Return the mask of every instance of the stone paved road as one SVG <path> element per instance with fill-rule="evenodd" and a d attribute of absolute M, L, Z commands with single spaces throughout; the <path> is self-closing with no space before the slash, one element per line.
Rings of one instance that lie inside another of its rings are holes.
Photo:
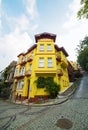
<path fill-rule="evenodd" d="M 74 98 L 88 98 L 88 74 L 84 75 L 84 76 L 81 81 L 80 85 L 77 90 L 75 94 L 74 93 Z"/>
<path fill-rule="evenodd" d="M 88 94 L 87 96 L 88 88 L 88 77 L 86 76 L 85 75 L 81 81 L 80 85 L 77 90 L 73 97 L 72 97 L 67 101 L 65 103 L 51 106 L 35 107 L 30 107 L 21 105 L 11 104 L 13 103 L 8 103 L 1 101 L 0 102 L 0 130 L 62 130 L 62 129 L 56 125 L 57 121 L 57 120 L 62 119 L 67 119 L 72 122 L 72 128 L 71 126 L 70 130 L 88 130 Z M 86 87 L 86 94 L 84 90 Z M 63 130 L 66 130 L 64 125 L 64 129 Z M 86 96 L 84 99 L 84 95 L 86 95 Z M 78 96 L 77 94 L 78 92 Z"/>

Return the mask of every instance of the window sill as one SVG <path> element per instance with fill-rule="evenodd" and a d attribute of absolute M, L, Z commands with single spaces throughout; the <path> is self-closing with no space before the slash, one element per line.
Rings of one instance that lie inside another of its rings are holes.
<path fill-rule="evenodd" d="M 46 51 L 51 52 L 53 50 L 48 50 Z"/>
<path fill-rule="evenodd" d="M 40 50 L 38 51 L 44 52 L 44 50 Z"/>
<path fill-rule="evenodd" d="M 38 68 L 44 68 L 44 66 L 42 67 L 39 66 Z"/>

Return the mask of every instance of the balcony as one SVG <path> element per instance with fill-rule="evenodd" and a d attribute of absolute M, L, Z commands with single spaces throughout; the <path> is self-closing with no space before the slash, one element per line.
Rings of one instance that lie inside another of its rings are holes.
<path fill-rule="evenodd" d="M 59 76 L 63 76 L 63 72 L 62 69 L 58 69 L 57 72 L 57 73 Z"/>
<path fill-rule="evenodd" d="M 67 68 L 68 66 L 68 62 L 67 64 L 66 60 L 61 60 L 62 64 L 61 62 L 62 67 Z"/>
<path fill-rule="evenodd" d="M 31 76 L 31 70 L 29 70 L 25 72 L 25 76 Z"/>
<path fill-rule="evenodd" d="M 58 54 L 56 55 L 56 59 L 59 63 L 61 61 L 61 57 L 60 54 Z"/>
<path fill-rule="evenodd" d="M 48 69 L 40 68 L 38 69 L 36 69 L 35 72 L 37 74 L 46 74 L 44 75 L 48 74 L 52 75 L 51 74 L 55 75 L 56 73 L 56 69 L 51 70 L 53 69 L 51 68 L 46 68 Z"/>
<path fill-rule="evenodd" d="M 27 58 L 27 62 L 31 62 L 33 60 L 33 56 L 31 56 Z"/>
<path fill-rule="evenodd" d="M 22 78 L 26 75 L 22 74 L 18 74 L 13 76 L 15 77 L 13 78 L 18 79 Z"/>
<path fill-rule="evenodd" d="M 26 60 L 23 61 L 22 62 L 21 60 L 20 65 L 24 65 L 26 62 Z"/>

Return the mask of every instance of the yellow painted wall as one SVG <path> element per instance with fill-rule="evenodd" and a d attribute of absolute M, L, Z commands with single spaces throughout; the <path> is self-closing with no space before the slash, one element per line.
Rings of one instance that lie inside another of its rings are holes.
<path fill-rule="evenodd" d="M 35 96 L 42 95 L 46 95 L 50 94 L 46 92 L 45 93 L 44 88 L 42 88 L 40 89 L 36 87 L 36 85 L 35 80 L 40 76 L 49 77 L 49 76 L 53 77 L 55 82 L 60 83 L 61 91 L 65 89 L 69 86 L 68 72 L 67 69 L 68 63 L 66 57 L 62 51 L 59 51 L 59 52 L 55 49 L 53 40 L 51 39 L 40 39 L 37 44 L 37 47 L 33 50 L 25 55 L 25 56 L 30 57 L 31 54 L 33 54 L 33 60 L 29 62 L 26 61 L 26 63 L 24 65 L 18 64 L 16 68 L 18 68 L 18 72 L 17 75 L 19 75 L 20 68 L 23 66 L 25 66 L 25 71 L 28 71 L 29 69 L 30 64 L 32 64 L 31 76 L 24 76 L 24 85 L 23 89 L 16 89 L 16 93 L 14 94 L 20 94 L 25 97 L 26 95 L 27 97 L 28 91 L 28 80 L 29 78 L 30 82 L 29 88 L 30 86 L 29 93 L 29 97 L 34 98 Z M 39 59 L 40 57 L 44 57 L 44 67 L 42 68 L 39 67 Z M 47 60 L 48 58 L 52 58 L 52 67 L 48 67 Z M 58 69 L 62 69 L 63 73 L 63 76 L 58 76 L 57 71 Z M 56 60 L 56 56 L 58 53 L 61 57 L 61 62 Z M 40 51 L 40 44 L 44 44 L 44 51 Z M 52 50 L 48 51 L 47 49 L 47 45 L 50 44 L 51 44 L 51 46 Z M 18 57 L 20 62 L 22 62 L 23 55 L 21 55 Z M 63 66 L 62 64 L 63 60 L 66 64 L 66 66 Z M 17 79 L 17 83 L 19 80 L 21 79 Z M 14 79 L 14 83 L 16 82 Z"/>
<path fill-rule="evenodd" d="M 57 62 L 57 68 L 62 70 L 63 74 L 63 76 L 60 76 L 58 79 L 60 83 L 61 89 L 61 91 L 65 90 L 69 85 L 69 81 L 68 70 L 67 71 L 68 64 L 67 59 L 63 52 L 61 51 L 58 53 L 56 50 L 56 54 L 59 54 L 61 57 L 61 62 Z M 63 63 L 64 60 L 65 63 Z"/>

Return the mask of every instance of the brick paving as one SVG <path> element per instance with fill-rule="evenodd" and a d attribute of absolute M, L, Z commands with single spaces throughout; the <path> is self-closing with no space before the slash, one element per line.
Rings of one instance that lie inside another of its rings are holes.
<path fill-rule="evenodd" d="M 35 130 L 61 130 L 61 128 L 57 127 L 57 125 L 56 124 L 59 119 L 65 118 L 71 121 L 73 124 L 72 128 L 69 130 L 80 130 L 81 127 L 81 130 L 87 130 L 88 128 L 88 99 L 69 99 L 69 100 L 62 104 L 53 105 L 51 106 L 33 107 L 33 106 L 28 108 L 28 106 L 20 105 L 9 103 L 4 102 L 0 101 L 0 130 Z"/>
<path fill-rule="evenodd" d="M 48 130 L 61 130 L 61 128 L 57 127 L 56 123 L 58 119 L 63 118 L 61 117 L 69 119 L 73 124 L 73 127 L 69 130 L 87 130 L 88 128 L 88 102 L 87 104 L 88 100 L 88 99 L 76 99 L 74 100 L 70 100 L 63 104 L 56 106 L 54 106 L 49 109 L 41 116 L 40 116 L 35 120 L 34 120 L 30 123 L 25 124 L 23 125 L 25 126 L 20 129 L 27 130 L 45 130 L 43 129 Z M 19 127 L 18 128 L 19 130 Z"/>
<path fill-rule="evenodd" d="M 0 130 L 62 130 L 59 126 L 62 124 L 57 125 L 58 120 L 63 119 L 68 120 L 71 124 L 72 122 L 72 128 L 71 126 L 70 130 L 88 130 L 88 97 L 83 98 L 85 97 L 77 98 L 77 96 L 74 97 L 74 95 L 72 98 L 72 96 L 68 98 L 68 96 L 66 96 L 63 98 L 58 98 L 54 100 L 52 100 L 41 105 L 41 104 L 34 105 L 32 104 L 28 106 L 26 103 L 26 105 L 19 103 L 21 104 L 14 104 L 9 102 L 1 101 L 0 99 Z M 66 124 L 65 126 L 63 122 L 64 127 L 62 127 L 65 128 Z M 63 129 L 63 130 L 66 130 L 67 129 Z M 77 95 L 77 93 L 75 94 Z M 61 96 L 63 97 L 63 95 Z M 87 90 L 86 91 L 87 93 Z"/>

